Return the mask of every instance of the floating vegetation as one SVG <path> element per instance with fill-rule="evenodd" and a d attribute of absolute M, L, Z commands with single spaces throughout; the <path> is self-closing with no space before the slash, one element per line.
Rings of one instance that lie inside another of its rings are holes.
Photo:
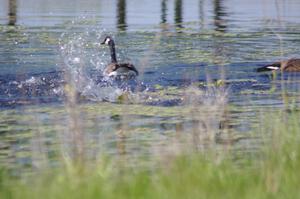
<path fill-rule="evenodd" d="M 34 21 L 37 17 L 23 16 L 17 17 L 23 25 L 0 26 L 0 60 L 2 72 L 0 76 L 0 137 L 0 161 L 18 177 L 25 169 L 30 173 L 43 168 L 55 168 L 76 162 L 96 162 L 106 155 L 120 165 L 125 164 L 135 168 L 144 164 L 152 172 L 160 158 L 168 165 L 175 156 L 184 152 L 188 154 L 203 152 L 204 156 L 215 148 L 217 154 L 229 151 L 230 156 L 223 157 L 234 160 L 234 165 L 240 165 L 250 156 L 261 158 L 261 149 L 266 142 L 262 137 L 270 139 L 269 133 L 258 131 L 263 127 L 262 116 L 280 110 L 284 113 L 289 114 L 299 109 L 299 74 L 257 74 L 255 69 L 272 61 L 294 56 L 299 52 L 299 23 L 276 22 L 269 20 L 257 21 L 249 18 L 245 19 L 223 16 L 219 19 L 198 11 L 193 19 L 185 18 L 177 7 L 174 20 L 170 18 L 145 24 L 140 24 L 148 15 L 123 15 L 123 21 L 115 20 L 110 25 L 111 15 L 105 8 L 102 12 L 95 12 L 95 17 L 79 17 L 60 15 L 53 18 Z M 108 34 L 118 41 L 118 59 L 127 62 L 132 62 L 141 72 L 135 81 L 122 82 L 103 77 L 102 72 L 106 64 L 110 61 L 108 52 L 100 45 L 100 41 Z M 112 176 L 99 169 L 96 175 Z M 268 189 L 272 189 L 272 179 L 267 179 Z M 135 17 L 134 21 L 126 22 L 125 18 L 133 19 Z M 176 8 L 181 2 L 176 1 Z M 151 15 L 149 19 L 157 20 Z M 188 6 L 196 4 L 190 2 Z M 103 12 L 109 15 L 102 16 Z M 220 162 L 217 156 L 215 161 Z"/>

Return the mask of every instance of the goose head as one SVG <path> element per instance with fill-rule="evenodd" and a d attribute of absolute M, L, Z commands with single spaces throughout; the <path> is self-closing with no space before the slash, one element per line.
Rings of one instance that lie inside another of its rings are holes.
<path fill-rule="evenodd" d="M 102 46 L 104 44 L 109 45 L 113 44 L 113 40 L 110 36 L 106 36 L 102 43 L 101 42 Z"/>

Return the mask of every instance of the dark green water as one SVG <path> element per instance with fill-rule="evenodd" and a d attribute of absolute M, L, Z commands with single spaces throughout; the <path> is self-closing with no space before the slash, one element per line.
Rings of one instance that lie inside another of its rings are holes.
<path fill-rule="evenodd" d="M 297 108 L 299 104 L 299 82 L 300 74 L 294 73 L 277 74 L 276 78 L 269 73 L 258 74 L 255 69 L 267 63 L 285 58 L 299 57 L 300 41 L 300 2 L 296 0 L 284 1 L 254 1 L 246 0 L 242 2 L 233 0 L 165 1 L 110 0 L 94 1 L 45 1 L 31 0 L 16 1 L 0 0 L 0 51 L 0 138 L 1 162 L 11 167 L 38 166 L 43 163 L 55 164 L 62 151 L 69 156 L 74 155 L 72 132 L 73 112 L 64 108 L 65 97 L 64 86 L 66 82 L 65 73 L 70 74 L 71 81 L 75 82 L 77 91 L 83 96 L 80 102 L 80 110 L 78 128 L 84 135 L 84 144 L 88 159 L 95 159 L 102 153 L 118 157 L 125 156 L 137 165 L 141 157 L 152 160 L 162 151 L 172 151 L 175 136 L 188 137 L 194 129 L 201 132 L 215 131 L 209 144 L 204 141 L 197 144 L 204 148 L 208 145 L 214 147 L 230 143 L 239 151 L 255 151 L 261 140 L 249 137 L 249 131 L 259 125 L 262 113 L 286 107 L 285 102 L 291 103 L 288 108 Z M 124 90 L 122 83 L 105 84 L 101 72 L 110 59 L 108 49 L 99 44 L 107 33 L 115 38 L 119 61 L 129 61 L 135 64 L 141 74 L 136 81 L 125 84 L 134 91 L 128 97 Z M 129 98 L 130 104 L 118 104 L 124 97 Z M 229 104 L 229 108 L 223 109 L 224 97 Z M 218 91 L 209 91 L 209 85 L 215 85 Z M 225 95 L 220 86 L 225 86 Z"/>

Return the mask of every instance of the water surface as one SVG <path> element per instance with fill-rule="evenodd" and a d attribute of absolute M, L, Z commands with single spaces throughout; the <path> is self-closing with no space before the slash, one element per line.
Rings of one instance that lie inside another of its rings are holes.
<path fill-rule="evenodd" d="M 300 35 L 300 2 L 296 0 L 282 1 L 266 1 L 208 0 L 190 1 L 178 0 L 170 1 L 164 0 L 158 1 L 117 0 L 87 1 L 79 0 L 70 2 L 66 0 L 54 1 L 24 0 L 17 1 L 0 0 L 0 51 L 0 107 L 1 162 L 13 167 L 38 166 L 43 162 L 55 163 L 62 151 L 67 154 L 74 154 L 73 125 L 75 120 L 77 130 L 84 133 L 84 143 L 89 158 L 94 159 L 103 153 L 131 159 L 133 164 L 139 164 L 141 156 L 151 160 L 163 151 L 169 151 L 176 136 L 187 137 L 195 130 L 204 134 L 211 129 L 215 134 L 209 143 L 202 141 L 196 145 L 204 148 L 208 146 L 216 147 L 230 143 L 239 151 L 254 152 L 261 140 L 249 136 L 249 131 L 259 125 L 262 113 L 286 107 L 286 102 L 291 103 L 287 108 L 293 109 L 299 105 L 299 74 L 286 73 L 274 75 L 269 73 L 257 74 L 256 68 L 283 58 L 299 57 Z M 116 41 L 119 60 L 133 62 L 142 74 L 133 82 L 108 82 L 103 80 L 102 71 L 110 59 L 108 48 L 99 44 L 107 33 L 112 35 Z M 71 82 L 80 95 L 78 104 L 80 115 L 72 111 L 74 107 L 67 99 L 67 87 Z M 228 103 L 230 108 L 224 108 L 223 103 Z M 124 92 L 124 88 L 132 92 Z"/>

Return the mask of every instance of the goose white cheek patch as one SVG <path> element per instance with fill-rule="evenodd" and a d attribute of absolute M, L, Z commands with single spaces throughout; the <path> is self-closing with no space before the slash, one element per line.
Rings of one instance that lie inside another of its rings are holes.
<path fill-rule="evenodd" d="M 108 44 L 110 41 L 109 37 L 107 40 L 106 38 L 105 44 Z"/>
<path fill-rule="evenodd" d="M 265 67 L 272 70 L 278 70 L 279 68 L 280 67 L 270 66 Z"/>

